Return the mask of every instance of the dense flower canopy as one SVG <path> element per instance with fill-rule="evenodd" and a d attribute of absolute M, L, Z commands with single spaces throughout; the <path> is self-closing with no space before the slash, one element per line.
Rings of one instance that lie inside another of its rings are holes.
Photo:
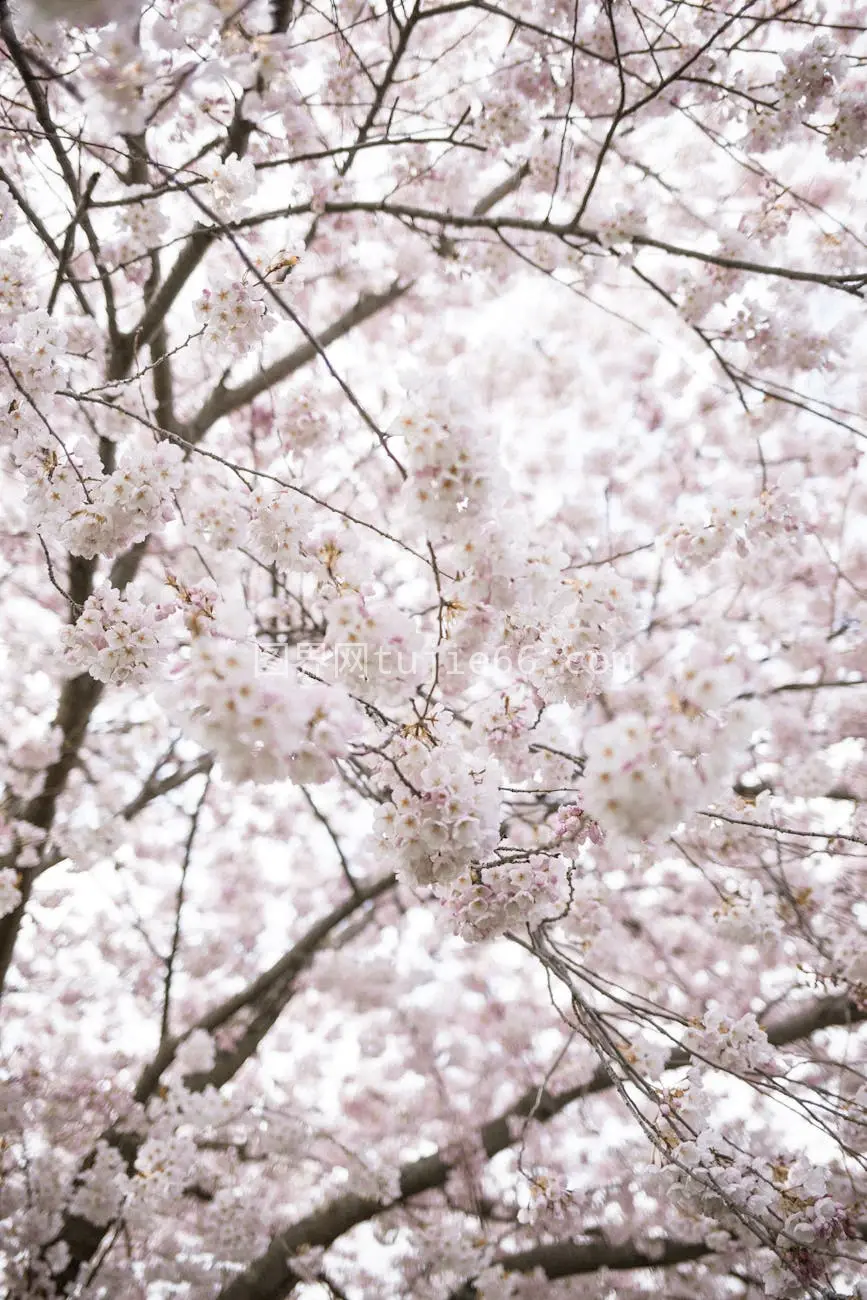
<path fill-rule="evenodd" d="M 865 649 L 867 436 L 867 16 L 854 0 L 340 0 L 0 0 L 0 1117 L 0 1286 L 10 1300 L 502 1300 L 735 1300 L 867 1298 L 867 653 Z"/>

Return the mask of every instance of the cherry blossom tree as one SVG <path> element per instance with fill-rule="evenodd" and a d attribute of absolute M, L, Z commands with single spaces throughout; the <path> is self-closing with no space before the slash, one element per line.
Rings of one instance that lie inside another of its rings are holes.
<path fill-rule="evenodd" d="M 867 729 L 864 310 L 867 287 L 867 18 L 854 0 L 78 0 L 0 0 L 0 492 L 0 780 L 0 1277 L 9 1300 L 500 1300 L 506 1298 L 729 1300 L 867 1298 Z"/>

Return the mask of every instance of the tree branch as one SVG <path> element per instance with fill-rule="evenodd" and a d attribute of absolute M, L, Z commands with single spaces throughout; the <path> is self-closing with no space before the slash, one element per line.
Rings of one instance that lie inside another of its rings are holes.
<path fill-rule="evenodd" d="M 569 237 L 584 240 L 600 248 L 604 247 L 604 240 L 598 231 L 588 227 L 515 216 L 490 217 L 477 212 L 459 214 L 386 201 L 347 200 L 330 202 L 325 205 L 324 212 L 339 214 L 359 212 L 392 216 L 403 221 L 429 222 L 435 225 L 463 229 L 511 230 L 550 235 L 562 239 Z M 638 247 L 653 248 L 673 256 L 696 260 L 712 265 L 778 278 L 820 284 L 860 297 L 867 282 L 867 270 L 833 274 L 760 263 L 674 244 L 637 231 L 623 241 Z M 284 207 L 235 224 L 235 229 L 285 217 L 287 211 Z M 297 214 L 305 208 L 293 208 L 292 213 Z"/>
<path fill-rule="evenodd" d="M 349 1194 L 338 1198 L 274 1236 L 267 1250 L 221 1290 L 216 1300 L 283 1300 L 301 1279 L 293 1272 L 290 1261 L 304 1246 L 327 1247 L 352 1228 L 406 1202 L 421 1193 L 443 1187 L 456 1162 L 438 1152 L 405 1165 L 400 1172 L 400 1196 L 391 1203 Z M 546 1123 L 576 1100 L 608 1090 L 614 1083 L 606 1068 L 600 1067 L 588 1082 L 557 1094 L 531 1087 L 511 1108 L 482 1127 L 477 1136 L 488 1159 L 514 1143 L 513 1120 L 529 1118 Z M 804 1038 L 820 1029 L 859 1022 L 867 1018 L 867 1011 L 840 997 L 808 1003 L 767 1031 L 770 1042 L 777 1046 Z M 666 1069 L 680 1068 L 688 1063 L 689 1055 L 679 1048 L 670 1056 Z"/>
<path fill-rule="evenodd" d="M 129 335 L 133 351 L 150 344 L 162 325 L 170 309 L 214 241 L 220 232 L 216 229 L 200 227 L 192 232 L 164 280 L 148 303 L 138 324 Z"/>
<path fill-rule="evenodd" d="M 412 284 L 396 281 L 387 291 L 362 295 L 352 307 L 318 335 L 315 342 L 305 342 L 284 357 L 279 358 L 249 380 L 233 389 L 218 385 L 188 426 L 184 436 L 190 442 L 197 443 L 216 421 L 249 404 L 261 393 L 270 389 L 316 358 L 322 348 L 326 347 L 401 298 L 411 289 Z"/>
<path fill-rule="evenodd" d="M 141 1073 L 134 1094 L 134 1101 L 142 1106 L 152 1098 L 164 1073 L 173 1063 L 179 1046 L 197 1029 L 212 1032 L 226 1024 L 239 1012 L 251 1006 L 258 1007 L 256 1015 L 232 1048 L 218 1053 L 213 1069 L 206 1074 L 187 1076 L 183 1082 L 194 1092 L 209 1086 L 219 1087 L 230 1080 L 252 1055 L 291 997 L 297 976 L 310 965 L 320 947 L 335 929 L 363 906 L 393 889 L 396 881 L 391 873 L 364 886 L 312 926 L 288 952 L 243 990 L 213 1007 L 185 1032 L 163 1039 L 154 1058 Z M 82 1217 L 66 1213 L 59 1233 L 43 1247 L 42 1253 L 63 1242 L 69 1252 L 67 1262 L 60 1271 L 52 1272 L 56 1295 L 62 1295 L 76 1281 L 82 1268 L 93 1259 L 112 1224 L 99 1226 Z M 99 1136 L 121 1154 L 129 1171 L 133 1169 L 143 1139 L 141 1135 L 125 1131 L 121 1119 Z M 90 1167 L 95 1155 L 95 1146 L 80 1166 L 82 1172 Z"/>
<path fill-rule="evenodd" d="M 17 37 L 9 15 L 8 0 L 0 0 L 0 33 L 31 100 L 37 119 L 56 158 L 65 182 L 76 204 L 76 214 L 87 240 L 103 290 L 109 336 L 114 349 L 121 338 L 117 328 L 114 294 L 111 278 L 102 262 L 99 244 L 92 224 L 86 214 L 86 205 L 80 209 L 81 193 L 77 177 L 59 139 L 44 89 L 30 67 L 28 56 Z"/>
<path fill-rule="evenodd" d="M 540 1244 L 526 1250 L 498 1255 L 493 1262 L 509 1273 L 525 1273 L 541 1267 L 549 1281 L 592 1273 L 605 1269 L 625 1271 L 669 1267 L 713 1255 L 714 1251 L 702 1241 L 691 1242 L 668 1239 L 655 1240 L 652 1248 L 641 1247 L 631 1240 L 614 1245 L 602 1239 L 586 1240 L 569 1239 Z M 448 1300 L 475 1300 L 477 1292 L 473 1281 L 468 1281 L 449 1295 Z M 856 1234 L 863 1240 L 867 1234 L 867 1224 L 860 1223 L 854 1226 Z"/>
<path fill-rule="evenodd" d="M 549 1280 L 592 1273 L 602 1269 L 625 1270 L 670 1266 L 694 1260 L 712 1253 L 704 1243 L 667 1240 L 656 1243 L 652 1253 L 639 1247 L 633 1242 L 613 1244 L 603 1240 L 580 1241 L 564 1240 L 539 1245 L 524 1251 L 497 1256 L 493 1262 L 509 1272 L 525 1273 L 541 1267 Z M 475 1300 L 477 1293 L 474 1281 L 468 1281 L 450 1295 L 448 1300 Z"/>
<path fill-rule="evenodd" d="M 289 951 L 245 988 L 215 1006 L 184 1033 L 170 1038 L 163 1043 L 155 1057 L 140 1076 L 134 1093 L 135 1101 L 142 1105 L 152 1096 L 163 1074 L 173 1061 L 178 1047 L 196 1028 L 211 1032 L 223 1026 L 242 1010 L 263 1002 L 278 983 L 282 990 L 282 1007 L 287 1003 L 291 991 L 287 987 L 310 963 L 321 945 L 334 929 L 361 907 L 393 889 L 396 883 L 394 875 L 388 874 L 366 886 L 361 885 L 358 890 L 314 925 Z M 237 1067 L 220 1081 L 225 1083 L 252 1054 L 255 1047 L 240 1059 L 237 1046 L 225 1055 L 239 1056 Z M 199 1090 L 213 1080 L 209 1076 L 198 1080 Z M 219 1053 L 214 1070 L 225 1071 Z"/>

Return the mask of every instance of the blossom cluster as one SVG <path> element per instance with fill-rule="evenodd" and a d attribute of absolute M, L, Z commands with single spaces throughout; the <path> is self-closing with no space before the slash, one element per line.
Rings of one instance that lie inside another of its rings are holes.
<path fill-rule="evenodd" d="M 184 717 L 188 733 L 215 754 L 228 778 L 236 782 L 254 781 L 265 784 L 288 779 L 299 784 L 326 782 L 334 775 L 334 762 L 346 754 L 351 740 L 361 727 L 356 708 L 339 686 L 311 681 L 296 671 L 281 677 L 261 676 L 255 673 L 255 647 L 220 636 L 199 636 L 193 640 L 187 664 L 175 679 L 172 695 L 175 710 Z"/>
<path fill-rule="evenodd" d="M 755 501 L 737 500 L 712 505 L 706 522 L 699 526 L 679 525 L 670 531 L 665 538 L 679 567 L 687 571 L 702 567 L 733 547 L 741 557 L 746 555 L 751 545 L 764 540 L 792 537 L 799 532 L 800 524 L 791 498 L 784 488 L 773 491 L 763 491 Z"/>
<path fill-rule="evenodd" d="M 159 74 L 160 58 L 144 50 L 130 27 L 114 26 L 94 37 L 91 44 L 92 57 L 85 62 L 82 71 L 91 91 L 105 118 L 116 131 L 134 133 L 145 130 L 149 113 L 157 107 L 162 90 Z M 102 24 L 107 6 L 96 0 L 84 9 L 87 24 Z M 122 0 L 117 9 L 118 17 L 131 16 L 133 0 Z"/>
<path fill-rule="evenodd" d="M 307 570 L 312 563 L 307 548 L 310 544 L 313 519 L 310 503 L 301 495 L 288 489 L 274 491 L 259 489 L 254 492 L 251 505 L 248 532 L 249 543 L 257 554 L 287 570 Z"/>
<path fill-rule="evenodd" d="M 827 1172 L 805 1156 L 794 1157 L 778 1154 L 773 1160 L 755 1156 L 713 1123 L 701 1073 L 692 1068 L 686 1084 L 663 1094 L 662 1112 L 669 1130 L 667 1140 L 673 1161 L 655 1179 L 657 1190 L 675 1210 L 702 1225 L 706 1243 L 713 1249 L 725 1249 L 747 1233 L 747 1240 L 755 1244 L 756 1237 L 770 1243 L 756 1252 L 755 1264 L 767 1296 L 795 1300 L 804 1294 L 804 1287 L 820 1279 L 824 1268 L 824 1252 L 829 1242 L 851 1234 L 848 1210 L 830 1191 Z"/>
<path fill-rule="evenodd" d="M 167 522 L 174 514 L 170 496 L 181 484 L 183 477 L 183 451 L 173 443 L 164 441 L 147 449 L 125 451 L 118 468 L 91 491 L 88 503 L 74 511 L 61 530 L 61 538 L 73 553 L 89 557 L 99 553 L 112 556 L 141 540 L 160 522 Z"/>
<path fill-rule="evenodd" d="M 147 190 L 140 190 L 140 202 L 135 202 L 136 194 L 134 190 L 129 194 L 130 201 L 121 208 L 117 216 L 118 236 L 111 246 L 111 259 L 123 272 L 127 279 L 136 284 L 144 286 L 152 269 L 148 250 L 158 245 L 169 227 L 169 221 L 159 202 L 150 198 Z"/>
<path fill-rule="evenodd" d="M 538 709 L 534 704 L 529 691 L 511 687 L 497 694 L 487 694 L 474 709 L 473 742 L 475 748 L 485 747 L 498 761 L 509 776 L 519 780 L 531 776 L 539 767 L 538 756 L 528 749 L 527 738 L 538 718 Z"/>
<path fill-rule="evenodd" d="M 260 283 L 247 279 L 231 279 L 225 277 L 216 281 L 213 287 L 205 288 L 196 304 L 197 315 L 206 326 L 205 340 L 208 344 L 223 348 L 234 358 L 241 358 L 261 342 L 274 324 Z"/>
<path fill-rule="evenodd" d="M 3 757 L 0 761 L 0 779 L 7 790 L 22 800 L 30 799 L 43 790 L 47 769 L 61 757 L 63 734 L 59 727 L 52 727 L 46 732 L 41 728 L 34 734 L 16 735 L 14 729 L 9 735 L 0 721 L 0 741 Z"/>
<path fill-rule="evenodd" d="M 401 457 L 409 474 L 404 490 L 408 513 L 421 521 L 432 537 L 459 541 L 478 533 L 479 524 L 489 519 L 500 501 L 501 487 L 493 441 L 442 402 L 436 402 L 432 409 L 407 412 L 393 423 L 390 433 L 399 434 L 407 441 Z"/>
<path fill-rule="evenodd" d="M 472 941 L 485 940 L 519 925 L 533 925 L 562 913 L 568 905 L 568 860 L 535 853 L 523 861 L 501 863 L 461 873 L 443 897 L 443 903 L 455 931 L 460 937 Z"/>
<path fill-rule="evenodd" d="M 210 209 L 220 221 L 236 220 L 248 211 L 248 201 L 256 191 L 256 173 L 251 159 L 233 156 L 223 160 L 215 158 L 201 168 L 208 180 L 205 201 Z"/>
<path fill-rule="evenodd" d="M 783 926 L 778 902 L 774 895 L 765 892 L 756 879 L 742 883 L 736 893 L 728 893 L 714 912 L 714 920 L 719 934 L 740 944 L 747 944 L 763 947 L 774 944 L 781 935 Z"/>
<path fill-rule="evenodd" d="M 70 454 L 58 448 L 44 431 L 21 431 L 15 443 L 15 454 L 25 478 L 29 480 L 28 500 L 42 527 L 51 531 L 71 553 L 89 558 L 100 554 L 111 557 L 144 539 L 159 523 L 173 518 L 172 493 L 182 484 L 184 468 L 182 451 L 168 440 L 146 447 L 129 447 L 123 451 L 119 467 L 105 476 L 91 445 L 81 440 Z"/>
<path fill-rule="evenodd" d="M 38 865 L 41 848 L 46 838 L 46 831 L 22 819 L 6 819 L 0 813 L 0 858 L 13 854 L 18 867 L 28 868 Z M 14 869 L 9 868 L 10 875 L 4 877 L 4 889 L 9 890 L 16 887 L 18 883 Z"/>
<path fill-rule="evenodd" d="M 529 679 L 545 703 L 565 703 L 578 706 L 610 685 L 617 658 L 618 640 L 628 620 L 624 597 L 619 587 L 595 574 L 570 581 L 567 587 L 568 595 L 573 598 L 565 607 L 557 610 L 535 633 Z"/>
<path fill-rule="evenodd" d="M 0 260 L 0 320 L 9 311 L 10 319 L 2 322 L 2 340 L 4 364 L 0 370 L 0 389 L 5 399 L 14 405 L 7 415 L 28 414 L 34 428 L 39 427 L 44 439 L 48 433 L 43 422 L 34 416 L 32 403 L 51 398 L 64 381 L 67 371 L 64 355 L 67 343 L 66 331 L 41 308 L 22 311 L 22 303 L 27 301 L 20 270 L 24 256 L 18 251 L 9 249 L 10 263 L 7 270 L 5 254 Z M 20 418 L 11 422 L 12 429 L 21 427 Z"/>
<path fill-rule="evenodd" d="M 831 91 L 844 72 L 844 61 L 838 48 L 828 36 L 818 36 L 801 49 L 783 52 L 782 57 L 784 68 L 777 76 L 775 86 L 782 102 L 787 106 L 799 106 L 805 112 L 813 112 Z"/>
<path fill-rule="evenodd" d="M 863 79 L 852 79 L 841 92 L 836 101 L 836 115 L 826 138 L 826 149 L 829 157 L 844 162 L 849 162 L 860 156 L 867 147 L 867 103 Z"/>
<path fill-rule="evenodd" d="M 628 841 L 639 843 L 670 829 L 687 818 L 715 793 L 715 781 L 724 773 L 732 752 L 741 746 L 753 727 L 749 710 L 730 704 L 723 717 L 712 712 L 721 703 L 714 678 L 704 675 L 682 684 L 682 693 L 672 699 L 672 707 L 650 718 L 628 711 L 588 733 L 585 739 L 587 758 L 583 791 L 587 810 L 604 829 L 616 831 Z"/>
<path fill-rule="evenodd" d="M 528 1173 L 521 1186 L 521 1203 L 518 1213 L 518 1222 L 551 1228 L 558 1221 L 565 1219 L 574 1205 L 574 1198 L 564 1175 L 558 1172 L 535 1170 Z"/>
<path fill-rule="evenodd" d="M 103 683 L 141 685 L 150 679 L 158 663 L 165 657 L 167 646 L 161 636 L 160 624 L 176 611 L 173 604 L 149 605 L 134 597 L 121 594 L 108 584 L 100 588 L 89 597 L 75 623 L 61 632 L 65 664 L 73 670 L 86 672 Z"/>
<path fill-rule="evenodd" d="M 14 911 L 21 901 L 20 880 L 17 872 L 12 868 L 5 867 L 0 869 L 0 919 Z"/>
<path fill-rule="evenodd" d="M 257 489 L 245 504 L 249 514 L 247 534 L 250 549 L 259 557 L 287 572 L 312 574 L 320 587 L 326 587 L 333 596 L 347 587 L 359 590 L 370 580 L 364 556 L 357 546 L 345 519 L 334 512 L 316 511 L 316 504 L 303 491 L 281 488 L 275 490 Z"/>
<path fill-rule="evenodd" d="M 457 879 L 473 863 L 483 863 L 493 852 L 499 840 L 500 804 L 496 767 L 491 761 L 475 767 L 473 757 L 451 740 L 430 749 L 420 742 L 406 742 L 393 760 L 396 777 L 389 800 L 377 812 L 374 832 L 405 880 L 417 885 L 446 884 Z"/>
<path fill-rule="evenodd" d="M 597 223 L 596 233 L 601 247 L 608 249 L 616 249 L 630 243 L 633 236 L 642 232 L 645 222 L 645 216 L 640 206 L 636 203 L 619 203 L 614 210 Z"/>
<path fill-rule="evenodd" d="M 191 483 L 183 501 L 183 515 L 188 530 L 195 538 L 197 543 L 224 552 L 230 552 L 243 544 L 248 524 L 248 519 L 243 505 L 237 494 L 222 484 L 200 478 Z"/>
<path fill-rule="evenodd" d="M 125 1162 L 118 1149 L 103 1139 L 99 1139 L 94 1147 L 92 1163 L 79 1176 L 69 1204 L 70 1212 L 99 1226 L 104 1226 L 114 1220 L 129 1193 L 130 1182 Z"/>
<path fill-rule="evenodd" d="M 505 616 L 528 634 L 531 625 L 535 636 L 538 623 L 556 609 L 564 609 L 574 603 L 574 591 L 563 577 L 570 558 L 554 538 L 527 536 L 526 523 L 512 510 L 498 510 L 496 519 L 487 521 L 462 539 L 458 555 L 462 577 L 455 585 L 459 608 L 467 609 L 452 631 L 465 647 L 481 648 L 503 632 Z"/>
<path fill-rule="evenodd" d="M 552 820 L 552 830 L 559 847 L 572 849 L 589 842 L 599 846 L 604 841 L 604 832 L 597 822 L 590 816 L 580 804 L 562 804 Z"/>
<path fill-rule="evenodd" d="M 706 1062 L 739 1073 L 769 1072 L 777 1066 L 777 1055 L 752 1013 L 747 1013 L 736 1020 L 726 1016 L 718 1006 L 713 1005 L 706 1011 L 700 1026 L 691 1027 L 684 1036 L 683 1044 L 687 1051 Z"/>
<path fill-rule="evenodd" d="M 17 222 L 18 208 L 8 187 L 4 183 L 0 183 L 0 242 L 11 236 L 14 232 Z"/>
<path fill-rule="evenodd" d="M 410 617 L 393 604 L 369 598 L 361 592 L 347 592 L 328 603 L 325 646 L 341 656 L 340 675 L 347 688 L 364 697 L 383 704 L 402 702 L 415 686 L 425 657 L 421 655 L 422 640 Z"/>
<path fill-rule="evenodd" d="M 841 343 L 839 332 L 818 330 L 798 317 L 788 321 L 779 308 L 773 313 L 756 303 L 746 301 L 737 311 L 727 330 L 727 337 L 733 342 L 741 343 L 748 350 L 751 362 L 767 370 L 789 370 L 812 371 L 832 368 L 834 353 L 839 353 Z"/>

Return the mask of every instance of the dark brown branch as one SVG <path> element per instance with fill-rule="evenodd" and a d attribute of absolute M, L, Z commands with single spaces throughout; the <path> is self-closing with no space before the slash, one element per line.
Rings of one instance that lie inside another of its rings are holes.
<path fill-rule="evenodd" d="M 139 323 L 129 337 L 131 352 L 150 344 L 165 320 L 168 312 L 205 255 L 208 249 L 218 236 L 219 230 L 199 228 L 192 232 L 165 279 L 156 291 L 146 307 Z"/>
<path fill-rule="evenodd" d="M 16 204 L 36 234 L 55 259 L 60 263 L 62 258 L 62 254 L 38 214 L 29 203 L 6 170 L 0 166 L 0 179 L 8 188 Z M 94 313 L 79 284 L 67 266 L 64 271 L 65 279 L 70 285 L 84 313 L 91 318 Z"/>
<path fill-rule="evenodd" d="M 61 692 L 53 725 L 62 733 L 61 755 L 47 770 L 42 791 L 22 809 L 20 815 L 23 820 L 47 832 L 52 825 L 57 803 L 66 786 L 69 775 L 76 763 L 91 715 L 103 692 L 103 684 L 84 673 L 66 682 Z M 24 917 L 36 871 L 27 870 L 19 873 L 21 898 L 17 907 L 0 920 L 0 999 L 2 994 L 20 927 Z M 74 603 L 81 604 L 81 590 L 73 592 Z M 13 848 L 11 860 L 1 865 L 14 867 L 16 852 Z"/>
<path fill-rule="evenodd" d="M 218 1004 L 200 1018 L 186 1033 L 169 1039 L 161 1045 L 156 1056 L 139 1077 L 134 1096 L 138 1103 L 143 1104 L 153 1095 L 165 1070 L 169 1068 L 181 1043 L 197 1028 L 211 1033 L 225 1025 L 240 1012 L 250 1007 L 260 1007 L 278 985 L 281 989 L 282 1005 L 286 1004 L 291 992 L 289 985 L 310 963 L 323 943 L 336 928 L 367 903 L 392 890 L 396 880 L 390 873 L 367 885 L 360 886 L 358 891 L 320 920 L 283 956 L 245 988 Z M 241 1061 L 237 1045 L 228 1053 L 239 1060 L 233 1074 L 252 1053 L 248 1052 Z M 218 1054 L 215 1070 L 225 1071 Z M 199 1084 L 203 1087 L 212 1080 L 208 1078 Z M 222 1083 L 232 1076 L 226 1075 Z"/>
<path fill-rule="evenodd" d="M 398 300 L 413 288 L 414 282 L 401 283 L 397 280 L 389 289 L 379 294 L 363 294 L 352 307 L 316 337 L 315 341 L 307 341 L 282 358 L 278 359 L 244 384 L 232 389 L 218 385 L 188 426 L 185 435 L 189 442 L 197 443 L 216 421 L 249 404 L 261 393 L 284 380 L 314 359 L 326 347 Z M 530 171 L 529 164 L 523 163 L 506 178 L 478 201 L 473 210 L 474 217 L 480 220 L 504 198 L 518 189 Z"/>
<path fill-rule="evenodd" d="M 59 257 L 55 280 L 50 293 L 47 307 L 48 315 L 52 314 L 63 280 L 68 278 L 68 267 L 74 248 L 76 227 L 82 222 L 86 210 L 91 200 L 94 189 L 100 178 L 100 173 L 95 172 L 91 176 L 79 201 L 66 232 Z"/>
<path fill-rule="evenodd" d="M 81 674 L 65 682 L 61 690 L 53 726 L 60 731 L 62 738 L 59 758 L 47 768 L 41 792 L 29 801 L 18 813 L 21 819 L 48 833 L 53 825 L 58 802 L 64 791 L 71 772 L 77 763 L 92 715 L 104 692 L 104 684 L 87 674 Z M 20 872 L 20 901 L 15 910 L 0 919 L 0 1001 L 2 996 L 17 939 L 35 879 L 40 868 Z M 69 596 L 72 608 L 83 606 L 93 590 L 96 561 L 70 555 L 68 576 Z M 145 543 L 139 543 L 115 561 L 110 576 L 111 583 L 120 591 L 134 578 L 145 552 Z M 1 864 L 14 868 L 17 850 Z"/>
<path fill-rule="evenodd" d="M 602 1269 L 627 1270 L 669 1266 L 694 1260 L 712 1253 L 704 1242 L 662 1241 L 650 1256 L 632 1242 L 613 1244 L 600 1240 L 581 1241 L 566 1240 L 540 1245 L 524 1251 L 498 1256 L 494 1262 L 509 1272 L 525 1273 L 541 1267 L 549 1280 L 594 1273 Z M 471 1280 L 452 1293 L 448 1300 L 474 1300 L 477 1294 L 476 1288 Z"/>
<path fill-rule="evenodd" d="M 257 1009 L 253 1020 L 231 1050 L 219 1052 L 210 1073 L 185 1077 L 184 1083 L 196 1092 L 210 1086 L 219 1087 L 232 1078 L 256 1050 L 261 1040 L 291 997 L 297 976 L 309 966 L 321 946 L 334 930 L 363 906 L 393 889 L 395 885 L 394 875 L 386 875 L 362 888 L 358 896 L 353 895 L 315 924 L 282 958 L 239 993 L 215 1006 L 184 1033 L 164 1039 L 152 1061 L 140 1075 L 134 1095 L 136 1103 L 144 1104 L 153 1096 L 164 1073 L 173 1063 L 178 1048 L 195 1029 L 211 1032 L 227 1023 L 239 1012 L 251 1006 Z M 93 1259 L 113 1225 L 99 1226 L 79 1216 L 66 1213 L 60 1232 L 42 1251 L 62 1242 L 69 1251 L 68 1261 L 62 1270 L 52 1274 L 56 1294 L 61 1295 L 76 1281 L 82 1268 Z M 120 1152 L 129 1171 L 133 1169 L 142 1140 L 141 1136 L 124 1130 L 121 1120 L 101 1134 L 101 1138 Z M 92 1165 L 95 1147 L 81 1165 L 82 1173 Z"/>
<path fill-rule="evenodd" d="M 438 226 L 459 229 L 511 230 L 550 235 L 559 239 L 576 238 L 601 248 L 605 244 L 598 231 L 587 227 L 513 216 L 490 217 L 476 213 L 458 214 L 404 204 L 380 201 L 349 200 L 329 202 L 325 206 L 325 213 L 367 212 L 395 217 L 403 221 L 428 222 Z M 653 248 L 673 256 L 701 261 L 706 264 L 772 277 L 819 284 L 859 296 L 867 283 L 867 270 L 840 274 L 830 274 L 750 261 L 673 244 L 636 231 L 624 241 L 639 247 Z M 286 216 L 287 209 L 280 209 L 234 224 L 236 229 Z M 298 214 L 306 209 L 297 206 L 291 212 Z"/>
<path fill-rule="evenodd" d="M 132 820 L 145 807 L 158 798 L 185 784 L 195 776 L 209 772 L 214 764 L 211 755 L 206 755 L 188 764 L 180 767 L 169 775 L 159 780 L 147 780 L 138 795 L 124 807 L 121 814 L 125 820 Z"/>
<path fill-rule="evenodd" d="M 362 295 L 352 307 L 318 335 L 315 342 L 305 342 L 283 357 L 279 358 L 249 380 L 233 389 L 218 385 L 189 425 L 185 435 L 189 442 L 197 443 L 216 421 L 247 405 L 263 392 L 282 382 L 318 356 L 320 351 L 399 299 L 409 291 L 411 284 L 396 282 L 383 293 Z"/>
<path fill-rule="evenodd" d="M 294 6 L 294 0 L 271 0 L 272 34 L 281 34 L 287 31 L 292 22 Z"/>
<path fill-rule="evenodd" d="M 293 1271 L 290 1262 L 303 1246 L 327 1247 L 349 1230 L 427 1191 L 442 1187 L 455 1166 L 454 1160 L 438 1152 L 405 1165 L 400 1172 L 400 1195 L 396 1201 L 386 1202 L 350 1194 L 338 1198 L 276 1235 L 267 1249 L 219 1293 L 218 1300 L 283 1300 L 300 1280 Z M 513 1120 L 531 1117 L 538 1122 L 547 1122 L 577 1100 L 613 1088 L 613 1081 L 606 1068 L 600 1067 L 588 1082 L 558 1094 L 537 1088 L 530 1089 L 507 1111 L 481 1128 L 478 1137 L 488 1159 L 510 1146 L 514 1140 Z M 768 1030 L 769 1041 L 776 1046 L 800 1040 L 825 1027 L 858 1023 L 867 1018 L 867 1010 L 855 1006 L 842 997 L 808 1003 Z M 666 1069 L 680 1068 L 688 1063 L 688 1054 L 679 1048 L 670 1056 Z"/>
<path fill-rule="evenodd" d="M 175 921 L 171 945 L 165 965 L 164 991 L 160 1035 L 160 1043 L 166 1042 L 170 1035 L 170 1018 L 173 975 L 181 940 L 181 925 L 186 892 L 186 880 L 192 856 L 192 852 L 201 816 L 210 788 L 210 771 L 206 776 L 202 792 L 190 819 L 190 825 L 184 848 L 180 879 L 176 898 Z"/>
<path fill-rule="evenodd" d="M 57 130 L 51 115 L 46 94 L 40 82 L 31 69 L 28 56 L 17 37 L 9 15 L 8 0 L 0 0 L 0 34 L 31 99 L 37 119 L 56 158 L 65 182 L 78 208 L 81 198 L 79 183 L 68 157 L 58 137 Z M 93 226 L 84 209 L 78 215 L 97 269 L 103 291 L 109 335 L 113 348 L 117 348 L 120 337 L 117 327 L 113 285 L 110 276 L 102 262 L 99 244 Z"/>
<path fill-rule="evenodd" d="M 652 1255 L 631 1241 L 614 1244 L 601 1239 L 572 1240 L 544 1243 L 522 1251 L 501 1254 L 494 1261 L 508 1272 L 525 1273 L 541 1267 L 549 1280 L 585 1275 L 605 1269 L 626 1271 L 669 1267 L 714 1255 L 714 1251 L 702 1241 L 692 1242 L 667 1239 L 655 1241 Z M 478 1292 L 471 1280 L 450 1294 L 449 1300 L 474 1300 Z M 867 1235 L 867 1223 L 855 1224 L 855 1232 L 863 1240 Z"/>
<path fill-rule="evenodd" d="M 364 145 L 382 107 L 387 93 L 395 78 L 399 65 L 405 54 L 411 36 L 421 17 L 421 3 L 417 2 L 405 21 L 399 28 L 399 36 L 390 60 L 380 83 L 376 86 L 373 100 L 358 131 L 355 143 L 339 169 L 340 175 L 346 175 L 354 160 L 357 150 Z"/>
<path fill-rule="evenodd" d="M 626 99 L 626 86 L 623 66 L 621 58 L 616 24 L 612 5 L 607 5 L 606 14 L 611 34 L 619 85 L 617 104 L 609 126 L 598 152 L 591 174 L 573 221 L 575 227 L 579 226 L 588 207 L 602 171 L 605 160 L 612 146 L 617 129 L 623 118 Z M 574 70 L 574 52 L 572 58 L 572 65 Z M 552 193 L 551 205 L 555 197 Z"/>

